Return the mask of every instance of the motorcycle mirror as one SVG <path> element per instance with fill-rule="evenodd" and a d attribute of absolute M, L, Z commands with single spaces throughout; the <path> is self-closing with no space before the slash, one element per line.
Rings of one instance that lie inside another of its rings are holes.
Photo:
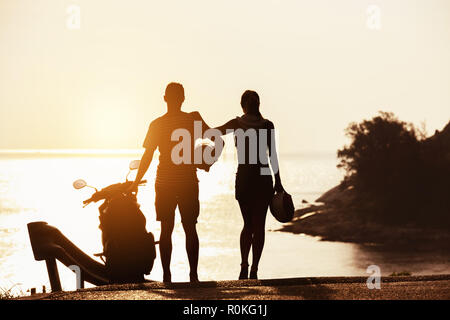
<path fill-rule="evenodd" d="M 130 162 L 129 167 L 130 170 L 134 170 L 138 169 L 140 164 L 140 160 L 134 160 Z"/>
<path fill-rule="evenodd" d="M 73 187 L 78 190 L 79 189 L 81 189 L 88 185 L 87 184 L 86 181 L 83 180 L 83 179 L 79 179 L 73 182 Z"/>

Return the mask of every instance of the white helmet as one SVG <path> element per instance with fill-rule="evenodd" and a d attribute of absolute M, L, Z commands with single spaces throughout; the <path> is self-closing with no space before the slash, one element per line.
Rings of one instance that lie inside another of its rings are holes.
<path fill-rule="evenodd" d="M 195 165 L 199 169 L 206 170 L 204 171 L 209 171 L 210 167 L 215 163 L 220 156 L 223 148 L 217 147 L 217 144 L 209 140 L 204 140 L 198 139 L 195 143 L 194 154 L 201 154 L 201 162 Z"/>

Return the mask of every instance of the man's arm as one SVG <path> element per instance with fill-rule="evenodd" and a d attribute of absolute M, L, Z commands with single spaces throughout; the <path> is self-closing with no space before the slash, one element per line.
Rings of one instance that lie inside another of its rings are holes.
<path fill-rule="evenodd" d="M 201 121 L 202 125 L 202 129 L 203 137 L 204 139 L 205 137 L 209 139 L 213 142 L 215 147 L 214 162 L 217 161 L 221 154 L 225 144 L 225 141 L 220 136 L 210 133 L 205 135 L 205 132 L 211 129 L 216 129 L 217 131 L 217 128 L 211 128 L 204 120 L 201 116 L 199 112 L 195 111 L 193 114 L 196 121 Z M 221 135 L 223 135 L 223 133 L 219 130 Z M 209 165 L 208 168 L 206 171 L 209 171 Z"/>
<path fill-rule="evenodd" d="M 154 152 L 156 148 L 152 147 L 150 148 L 146 148 L 144 153 L 141 159 L 138 171 L 135 180 L 128 190 L 127 194 L 128 193 L 135 192 L 136 194 L 138 190 L 138 186 L 149 167 L 151 163 L 153 156 Z"/>
<path fill-rule="evenodd" d="M 195 121 L 200 121 L 202 124 L 202 132 L 206 131 L 206 130 L 210 129 L 209 125 L 205 122 L 201 115 L 198 111 L 197 111 L 192 112 L 192 113 L 194 117 Z"/>

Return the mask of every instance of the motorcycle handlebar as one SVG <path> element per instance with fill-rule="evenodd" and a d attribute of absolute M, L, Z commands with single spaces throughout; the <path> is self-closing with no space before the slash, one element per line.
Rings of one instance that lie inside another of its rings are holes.
<path fill-rule="evenodd" d="M 90 198 L 83 201 L 84 206 L 85 205 L 89 205 L 88 204 L 95 201 L 96 202 L 100 200 L 109 198 L 112 194 L 117 194 L 118 192 L 122 192 L 126 191 L 124 189 L 128 188 L 133 182 L 132 181 L 128 181 L 124 183 L 121 183 L 109 186 L 101 190 L 94 193 Z M 147 180 L 141 180 L 139 184 L 140 185 L 147 183 Z"/>

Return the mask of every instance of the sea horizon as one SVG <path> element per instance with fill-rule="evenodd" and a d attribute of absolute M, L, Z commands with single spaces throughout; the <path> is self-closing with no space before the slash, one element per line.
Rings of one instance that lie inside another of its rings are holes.
<path fill-rule="evenodd" d="M 100 156 L 98 155 L 112 156 L 125 155 L 123 156 L 142 155 L 145 149 L 141 148 L 34 148 L 19 148 L 15 149 L 9 148 L 0 148 L 0 156 L 22 155 L 27 156 L 31 155 L 32 156 Z M 280 151 L 279 156 L 320 156 L 318 157 L 327 156 L 333 156 L 337 159 L 336 155 L 337 151 L 327 150 L 306 150 L 302 151 Z M 231 149 L 224 148 L 223 153 L 222 154 L 227 156 L 232 155 L 235 151 L 234 147 Z"/>

